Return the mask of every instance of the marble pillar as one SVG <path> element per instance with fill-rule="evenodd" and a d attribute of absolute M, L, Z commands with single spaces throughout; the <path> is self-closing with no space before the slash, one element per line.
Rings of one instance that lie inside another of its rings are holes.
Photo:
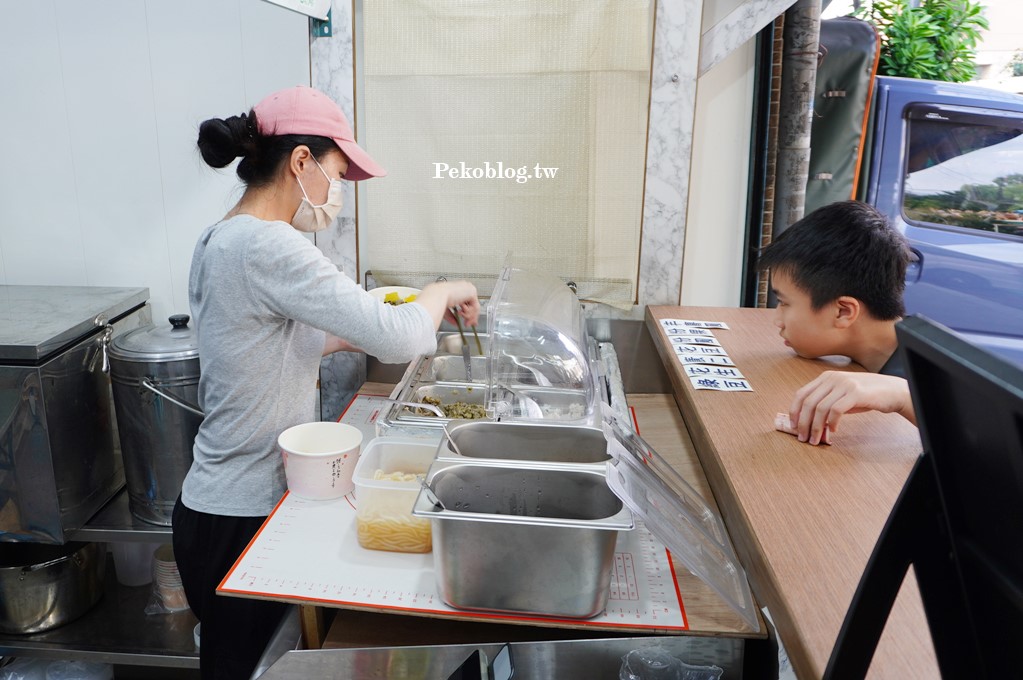
<path fill-rule="evenodd" d="M 332 4 L 332 36 L 313 38 L 310 48 L 311 85 L 327 94 L 340 105 L 348 118 L 356 127 L 356 136 L 358 140 L 358 130 L 355 116 L 354 93 L 355 75 L 354 68 L 352 3 L 335 0 Z M 336 420 L 359 386 L 366 380 L 366 357 L 360 354 L 339 352 L 322 359 L 320 373 L 320 411 L 322 420 Z M 331 228 L 316 235 L 316 244 L 332 262 L 353 279 L 357 279 L 356 205 L 354 184 L 345 182 L 344 206 L 339 217 Z"/>

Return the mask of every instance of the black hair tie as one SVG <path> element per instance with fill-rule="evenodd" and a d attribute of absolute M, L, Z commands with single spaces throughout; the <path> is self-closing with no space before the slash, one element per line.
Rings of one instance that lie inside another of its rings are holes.
<path fill-rule="evenodd" d="M 254 119 L 249 117 L 247 113 L 242 113 L 240 117 L 245 125 L 246 135 L 250 140 L 255 139 L 257 131 Z"/>

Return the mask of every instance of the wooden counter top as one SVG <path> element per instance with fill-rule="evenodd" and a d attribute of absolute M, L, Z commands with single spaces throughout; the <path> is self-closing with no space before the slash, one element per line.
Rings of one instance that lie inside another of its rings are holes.
<path fill-rule="evenodd" d="M 749 574 L 756 599 L 769 610 L 799 678 L 821 677 L 852 596 L 877 538 L 921 448 L 917 429 L 899 416 L 874 413 L 847 416 L 833 437 L 833 446 L 814 447 L 773 429 L 774 414 L 787 411 L 794 391 L 834 364 L 799 358 L 782 343 L 773 324 L 773 310 L 656 306 L 647 309 L 647 324 L 671 380 L 676 399 L 737 551 Z M 725 321 L 731 330 L 713 331 L 723 348 L 752 385 L 754 392 L 723 392 L 694 389 L 659 322 L 665 318 Z M 915 582 L 910 573 L 896 603 L 871 668 L 871 677 L 924 678 L 939 677 L 924 613 Z"/>

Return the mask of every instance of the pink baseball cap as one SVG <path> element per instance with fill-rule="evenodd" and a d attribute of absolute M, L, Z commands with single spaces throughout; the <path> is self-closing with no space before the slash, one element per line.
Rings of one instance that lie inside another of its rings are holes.
<path fill-rule="evenodd" d="M 296 86 L 270 94 L 254 107 L 260 133 L 264 135 L 278 135 L 293 134 L 322 136 L 333 140 L 349 160 L 349 166 L 344 179 L 355 181 L 386 175 L 386 171 L 369 156 L 356 142 L 350 126 L 343 112 L 328 96 L 313 88 L 306 86 Z"/>

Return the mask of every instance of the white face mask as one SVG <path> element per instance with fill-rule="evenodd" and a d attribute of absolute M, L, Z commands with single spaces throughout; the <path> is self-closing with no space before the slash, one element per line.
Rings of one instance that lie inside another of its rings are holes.
<path fill-rule="evenodd" d="M 318 232 L 328 227 L 338 215 L 343 205 L 343 182 L 339 179 L 331 179 L 314 159 L 319 169 L 329 181 L 329 185 L 326 202 L 321 205 L 312 204 L 299 178 L 298 181 L 304 197 L 291 221 L 292 226 L 302 232 Z"/>

